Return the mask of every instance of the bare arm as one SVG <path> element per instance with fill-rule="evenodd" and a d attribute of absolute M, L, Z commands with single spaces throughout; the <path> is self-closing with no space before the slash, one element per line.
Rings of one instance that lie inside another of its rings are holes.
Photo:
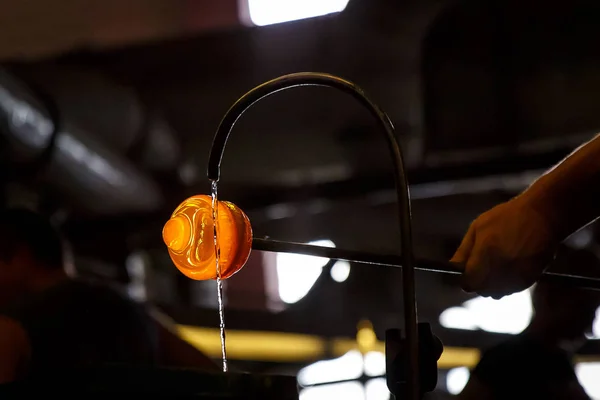
<path fill-rule="evenodd" d="M 12 382 L 22 377 L 25 372 L 30 356 L 30 347 L 29 340 L 25 331 L 19 323 L 7 317 L 0 316 L 0 384 Z"/>
<path fill-rule="evenodd" d="M 541 177 L 520 195 L 505 203 L 500 204 L 477 217 L 470 226 L 459 247 L 451 260 L 463 269 L 463 289 L 498 299 L 506 295 L 524 290 L 538 280 L 544 270 L 553 259 L 558 245 L 571 234 L 596 219 L 600 214 L 600 135 L 575 151 L 559 164 Z"/>
<path fill-rule="evenodd" d="M 593 139 L 580 147 L 564 160 L 541 177 L 519 196 L 524 198 L 538 208 L 549 221 L 557 241 L 561 241 L 577 230 L 591 222 L 600 216 L 600 134 Z"/>

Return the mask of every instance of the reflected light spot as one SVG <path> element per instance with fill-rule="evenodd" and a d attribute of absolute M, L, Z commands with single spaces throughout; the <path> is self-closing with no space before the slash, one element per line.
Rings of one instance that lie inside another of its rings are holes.
<path fill-rule="evenodd" d="M 441 325 L 446 328 L 454 329 L 473 330 L 477 330 L 477 325 L 473 321 L 471 315 L 467 309 L 463 307 L 452 307 L 443 311 L 440 315 L 439 320 Z"/>
<path fill-rule="evenodd" d="M 365 352 L 369 351 L 375 346 L 377 342 L 377 338 L 372 325 L 370 322 L 365 322 L 364 326 L 360 327 L 357 333 L 356 340 L 358 346 L 361 351 Z"/>
<path fill-rule="evenodd" d="M 478 297 L 467 301 L 460 307 L 452 307 L 441 313 L 439 319 L 441 325 L 447 328 L 470 330 L 480 329 L 488 332 L 512 334 L 517 334 L 523 331 L 528 325 L 531 320 L 533 313 L 530 290 L 528 289 L 505 297 L 500 300 L 494 300 L 490 298 Z"/>
<path fill-rule="evenodd" d="M 593 321 L 592 333 L 585 336 L 589 339 L 599 339 L 600 337 L 600 318 L 598 318 L 600 313 L 600 306 L 598 309 L 597 307 L 594 323 Z"/>
<path fill-rule="evenodd" d="M 298 383 L 303 386 L 308 386 L 317 384 L 343 380 L 348 380 L 357 379 L 363 375 L 363 355 L 355 349 L 336 359 L 320 361 L 307 366 L 298 372 Z"/>
<path fill-rule="evenodd" d="M 383 378 L 373 379 L 368 381 L 365 386 L 365 390 L 366 394 L 365 399 L 368 400 L 389 400 L 391 396 L 389 391 L 387 387 L 386 380 Z"/>
<path fill-rule="evenodd" d="M 351 268 L 350 263 L 346 261 L 337 261 L 331 269 L 330 274 L 333 280 L 339 283 L 341 283 L 347 280 L 349 276 Z"/>
<path fill-rule="evenodd" d="M 575 369 L 578 380 L 585 390 L 589 397 L 595 400 L 600 398 L 600 381 L 598 378 L 600 375 L 600 363 L 591 362 L 589 363 L 581 363 L 576 365 Z"/>
<path fill-rule="evenodd" d="M 365 375 L 370 376 L 380 376 L 385 375 L 386 371 L 385 355 L 382 352 L 372 351 L 367 353 L 364 357 L 364 369 Z"/>
<path fill-rule="evenodd" d="M 525 290 L 505 297 L 500 300 L 496 300 L 489 298 L 478 297 L 464 303 L 464 307 L 472 314 L 475 322 L 480 329 L 490 332 L 513 334 L 517 334 L 523 331 L 530 322 L 533 312 L 531 301 L 530 290 Z"/>
<path fill-rule="evenodd" d="M 461 367 L 457 368 L 454 368 L 448 371 L 446 378 L 446 386 L 449 393 L 453 395 L 457 395 L 462 392 L 462 391 L 468 382 L 470 375 L 470 373 L 467 367 Z"/>
<path fill-rule="evenodd" d="M 355 400 L 365 400 L 365 390 L 362 384 L 358 382 L 345 382 L 341 383 L 314 387 L 304 389 L 300 392 L 299 399 L 302 400 L 330 400 L 334 399 Z"/>
<path fill-rule="evenodd" d="M 326 258 L 306 255 L 282 253 L 278 253 L 276 261 L 277 269 L 278 289 L 281 300 L 289 305 L 297 302 L 306 296 L 322 273 L 323 268 L 329 260 Z M 307 243 L 313 245 L 327 247 L 335 247 L 335 244 L 329 240 L 320 240 Z"/>

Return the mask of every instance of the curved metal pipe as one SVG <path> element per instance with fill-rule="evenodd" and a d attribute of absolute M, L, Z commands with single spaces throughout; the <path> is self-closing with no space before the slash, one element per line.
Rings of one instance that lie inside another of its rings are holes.
<path fill-rule="evenodd" d="M 225 146 L 235 124 L 245 111 L 260 100 L 280 91 L 291 88 L 305 86 L 320 86 L 334 88 L 352 96 L 374 116 L 387 142 L 394 165 L 394 170 L 398 203 L 398 212 L 401 240 L 401 256 L 403 284 L 403 300 L 406 337 L 406 344 L 408 351 L 408 370 L 407 394 L 406 399 L 415 400 L 419 398 L 419 372 L 417 318 L 415 283 L 415 273 L 412 234 L 410 194 L 400 145 L 396 137 L 394 127 L 388 116 L 375 103 L 370 100 L 360 88 L 351 82 L 332 75 L 320 73 L 296 73 L 277 78 L 258 86 L 245 94 L 227 111 L 220 124 L 215 135 L 209 158 L 208 169 L 208 178 L 214 181 L 218 181 L 220 177 L 220 166 Z"/>

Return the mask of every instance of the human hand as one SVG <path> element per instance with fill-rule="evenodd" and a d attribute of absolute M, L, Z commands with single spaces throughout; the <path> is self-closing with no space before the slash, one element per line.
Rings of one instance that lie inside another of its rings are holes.
<path fill-rule="evenodd" d="M 530 204 L 526 197 L 518 197 L 501 204 L 482 214 L 471 224 L 459 248 L 450 261 L 463 267 L 463 289 L 468 292 L 475 292 L 485 297 L 491 296 L 495 299 L 524 290 L 536 282 L 552 259 L 558 242 L 555 238 L 549 222 L 539 209 Z"/>

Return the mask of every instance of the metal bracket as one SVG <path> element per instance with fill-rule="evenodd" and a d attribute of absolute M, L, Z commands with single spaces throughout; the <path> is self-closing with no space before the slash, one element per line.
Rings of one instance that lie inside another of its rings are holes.
<path fill-rule="evenodd" d="M 438 379 L 437 362 L 441 356 L 443 351 L 443 344 L 433 333 L 429 323 L 418 323 L 419 372 L 418 395 L 421 399 L 425 393 L 431 392 L 436 388 Z M 409 382 L 409 376 L 407 358 L 407 341 L 403 338 L 400 329 L 391 329 L 386 331 L 385 341 L 386 363 L 386 378 L 388 388 L 393 395 L 402 399 L 402 394 L 406 392 L 406 386 Z"/>

